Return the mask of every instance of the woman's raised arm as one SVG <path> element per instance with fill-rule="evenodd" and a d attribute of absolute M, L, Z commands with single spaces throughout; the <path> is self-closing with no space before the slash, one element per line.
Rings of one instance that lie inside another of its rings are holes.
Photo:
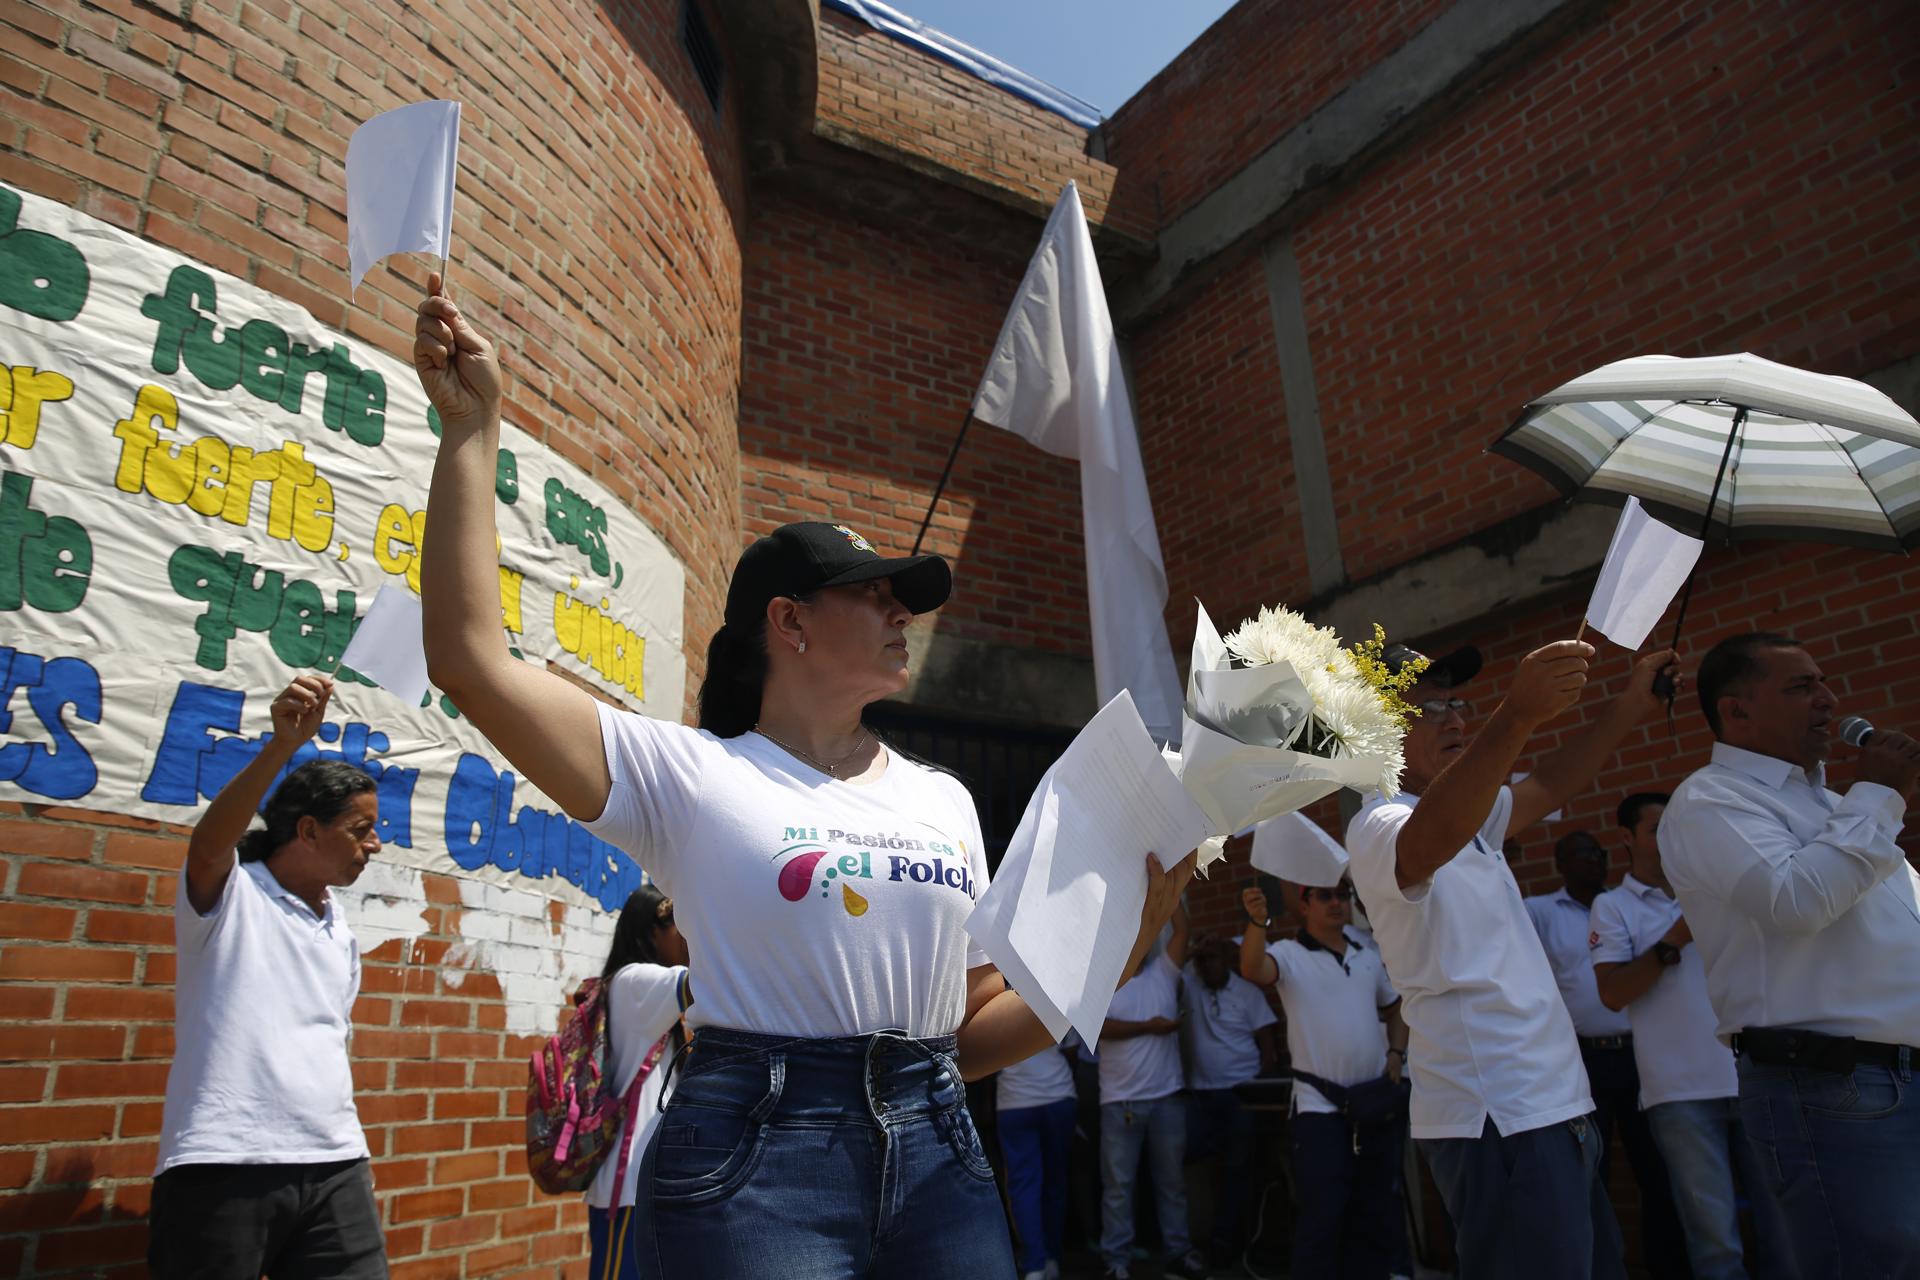
<path fill-rule="evenodd" d="M 515 659 L 507 648 L 500 608 L 494 508 L 502 381 L 494 349 L 441 291 L 441 277 L 435 273 L 417 315 L 413 356 L 423 387 L 442 420 L 442 438 L 432 477 L 421 579 L 425 645 L 430 679 L 523 776 L 580 821 L 598 817 L 605 807 L 611 785 L 592 696 L 542 667 Z"/>

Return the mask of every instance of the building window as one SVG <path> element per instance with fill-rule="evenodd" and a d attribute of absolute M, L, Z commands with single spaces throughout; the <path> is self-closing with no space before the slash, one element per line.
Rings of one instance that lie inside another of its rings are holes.
<path fill-rule="evenodd" d="M 683 0 L 682 37 L 693 66 L 712 107 L 716 112 L 720 109 L 724 70 L 719 46 L 698 5 L 695 0 Z"/>

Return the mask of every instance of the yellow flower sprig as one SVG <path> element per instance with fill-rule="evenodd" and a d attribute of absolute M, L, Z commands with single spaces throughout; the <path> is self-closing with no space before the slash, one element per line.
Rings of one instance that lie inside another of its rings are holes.
<path fill-rule="evenodd" d="M 1356 670 L 1380 698 L 1383 709 L 1404 732 L 1409 717 L 1422 714 L 1419 708 L 1406 702 L 1402 695 L 1417 682 L 1429 664 L 1429 660 L 1423 657 L 1408 662 L 1397 672 L 1391 671 L 1382 657 L 1387 642 L 1384 628 L 1375 622 L 1373 638 L 1348 647 L 1347 652 Z"/>

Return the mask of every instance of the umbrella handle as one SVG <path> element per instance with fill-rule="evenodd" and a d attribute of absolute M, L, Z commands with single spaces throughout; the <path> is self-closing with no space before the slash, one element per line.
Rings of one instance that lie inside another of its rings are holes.
<path fill-rule="evenodd" d="M 1728 436 L 1728 441 L 1719 464 L 1701 524 L 1700 539 L 1704 543 L 1710 533 L 1713 512 L 1741 429 L 1748 415 L 1747 406 L 1737 406 Z M 1698 566 L 1698 562 L 1690 572 L 1683 589 L 1670 648 L 1677 654 Z M 1653 681 L 1652 692 L 1667 701 L 1668 719 L 1671 726 L 1676 688 L 1674 680 L 1662 671 Z M 1729 537 L 1732 529 L 1730 516 Z"/>

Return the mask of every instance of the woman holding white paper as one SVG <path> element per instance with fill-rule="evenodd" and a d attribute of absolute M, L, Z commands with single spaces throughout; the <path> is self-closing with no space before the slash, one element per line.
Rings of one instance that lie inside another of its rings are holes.
<path fill-rule="evenodd" d="M 912 1276 L 917 1280 L 1012 1274 L 1012 1261 L 994 1179 L 966 1110 L 962 1085 L 1044 1048 L 1051 1036 L 963 932 L 988 873 L 972 799 L 953 778 L 897 756 L 862 724 L 864 708 L 907 684 L 906 622 L 945 601 L 951 574 L 938 556 L 886 559 L 845 525 L 791 524 L 749 546 L 733 572 L 723 625 L 710 641 L 698 730 L 616 710 L 508 650 L 498 617 L 493 493 L 502 390 L 493 348 L 440 292 L 437 275 L 416 321 L 414 363 L 442 422 L 422 582 L 431 677 L 520 772 L 598 834 L 630 852 L 670 895 L 702 980 L 688 1019 L 696 1039 L 639 1174 L 651 1197 L 651 1259 L 663 1274 L 785 1277 Z M 1166 873 L 1148 856 L 1148 891 L 1129 973 L 1191 876 L 1191 856 Z"/>

